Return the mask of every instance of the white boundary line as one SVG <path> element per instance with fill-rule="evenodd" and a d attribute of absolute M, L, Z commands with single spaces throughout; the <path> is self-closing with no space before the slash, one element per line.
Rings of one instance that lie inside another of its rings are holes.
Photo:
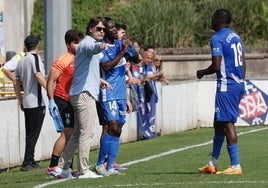
<path fill-rule="evenodd" d="M 128 162 L 120 165 L 125 166 L 130 166 L 130 165 L 142 162 L 147 161 L 164 156 L 172 154 L 178 152 L 183 151 L 194 148 L 207 145 L 212 143 L 212 140 L 210 141 L 199 144 L 190 146 L 188 146 L 181 148 L 176 149 L 165 152 L 155 155 L 150 156 L 145 158 L 133 161 Z M 260 131 L 268 129 L 268 127 L 266 127 L 264 128 L 256 129 L 245 132 L 238 133 L 238 136 L 240 136 L 242 135 L 251 133 Z"/>
<path fill-rule="evenodd" d="M 187 182 L 167 183 L 153 183 L 149 184 L 145 183 L 134 184 L 116 185 L 110 186 L 113 187 L 135 187 L 140 186 L 138 187 L 155 186 L 160 186 L 175 185 L 201 185 L 199 184 L 207 185 L 216 184 L 214 185 L 221 184 L 226 184 L 228 187 L 228 184 L 235 184 L 233 183 L 240 184 L 253 184 L 251 185 L 260 184 L 264 184 L 268 183 L 268 181 L 207 181 L 205 182 L 200 181 L 196 182 Z M 99 188 L 106 187 L 108 186 L 97 186 Z"/>
<path fill-rule="evenodd" d="M 212 143 L 212 140 L 199 144 L 190 146 L 186 146 L 182 148 L 174 149 L 169 151 L 143 158 L 143 159 L 136 160 L 121 164 L 123 166 L 128 166 L 142 162 L 148 161 L 153 159 L 168 155 L 178 152 L 183 151 L 190 149 L 207 145 Z M 214 184 L 222 184 L 241 183 L 241 184 L 248 183 L 254 184 L 259 183 L 268 183 L 264 181 L 232 181 L 222 182 L 212 181 L 210 182 L 201 182 L 193 183 L 195 182 L 183 183 L 174 183 L 174 185 L 191 184 L 200 184 L 198 183 L 205 184 L 209 183 Z M 65 181 L 72 180 L 70 179 L 59 179 L 61 180 L 57 180 L 42 184 L 36 186 L 33 188 L 41 188 L 45 187 L 49 185 L 57 184 Z M 265 128 L 256 129 L 244 132 L 239 133 L 236 135 L 240 136 L 243 135 L 260 131 L 268 129 L 268 127 L 263 127 Z M 126 187 L 137 186 L 148 186 L 149 184 L 130 184 L 126 185 L 118 185 L 114 187 L 121 187 L 128 186 Z M 162 185 L 160 184 L 155 184 L 156 185 Z M 150 184 L 150 185 L 154 185 L 154 184 Z"/>

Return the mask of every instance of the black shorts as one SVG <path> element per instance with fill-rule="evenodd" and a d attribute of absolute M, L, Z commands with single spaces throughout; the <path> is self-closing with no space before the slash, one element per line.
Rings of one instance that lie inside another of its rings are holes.
<path fill-rule="evenodd" d="M 55 96 L 54 99 L 56 104 L 57 104 L 59 111 L 61 115 L 62 120 L 65 128 L 69 127 L 70 128 L 74 128 L 74 111 L 72 106 L 70 102 L 63 99 L 59 97 Z"/>
<path fill-rule="evenodd" d="M 101 106 L 99 102 L 97 100 L 96 102 L 96 106 L 99 122 L 99 124 L 102 125 L 102 126 L 107 124 L 106 120 L 105 120 L 103 111 Z"/>

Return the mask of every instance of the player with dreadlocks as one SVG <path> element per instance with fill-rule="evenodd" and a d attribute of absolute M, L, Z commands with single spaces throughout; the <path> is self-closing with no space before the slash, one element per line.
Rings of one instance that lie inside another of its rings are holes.
<path fill-rule="evenodd" d="M 236 131 L 235 126 L 239 112 L 239 104 L 244 92 L 244 81 L 246 69 L 246 65 L 244 51 L 244 47 L 241 38 L 236 32 L 228 27 L 232 20 L 232 15 L 227 9 L 217 9 L 212 17 L 212 28 L 215 32 L 210 41 L 212 57 L 212 63 L 208 68 L 197 71 L 197 78 L 200 79 L 205 75 L 216 73 L 217 77 L 217 87 L 215 101 L 214 128 L 213 149 L 211 159 L 207 165 L 199 169 L 199 173 L 212 174 L 242 174 L 242 170 L 240 164 Z M 225 170 L 217 172 L 217 161 L 219 157 L 223 142 L 226 138 L 227 144 L 227 148 L 230 158 L 231 166 Z"/>

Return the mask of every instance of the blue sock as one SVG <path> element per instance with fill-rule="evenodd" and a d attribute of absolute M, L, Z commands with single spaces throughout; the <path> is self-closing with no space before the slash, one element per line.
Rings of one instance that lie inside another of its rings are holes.
<path fill-rule="evenodd" d="M 214 135 L 213 142 L 213 147 L 212 158 L 218 159 L 218 158 L 220 154 L 221 148 L 225 138 L 225 136 L 218 135 Z"/>
<path fill-rule="evenodd" d="M 109 151 L 107 165 L 107 170 L 111 169 L 113 167 L 113 163 L 114 163 L 119 149 L 120 141 L 119 137 L 117 137 L 113 136 L 113 139 L 111 141 L 110 149 Z"/>
<path fill-rule="evenodd" d="M 228 144 L 227 149 L 229 153 L 231 164 L 232 165 L 236 165 L 240 164 L 239 155 L 238 149 L 238 145 L 236 142 L 235 144 L 229 145 Z"/>
<path fill-rule="evenodd" d="M 97 165 L 101 165 L 105 162 L 105 158 L 109 151 L 110 145 L 111 145 L 111 141 L 113 137 L 107 133 L 105 133 L 102 138 L 100 143 L 100 147 L 98 159 Z"/>

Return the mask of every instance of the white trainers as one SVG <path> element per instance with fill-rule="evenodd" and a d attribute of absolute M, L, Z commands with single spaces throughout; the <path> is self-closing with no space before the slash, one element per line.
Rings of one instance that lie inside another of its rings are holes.
<path fill-rule="evenodd" d="M 105 167 L 103 166 L 105 165 L 97 165 L 96 167 L 95 165 L 95 170 L 99 175 L 103 175 L 104 176 L 107 172 Z"/>
<path fill-rule="evenodd" d="M 61 178 L 65 178 L 70 179 L 75 178 L 75 176 L 74 178 L 71 172 L 72 171 L 68 169 L 66 170 L 63 169 L 61 174 Z"/>
<path fill-rule="evenodd" d="M 89 171 L 84 174 L 79 175 L 78 178 L 99 178 L 104 176 L 100 175 L 99 175 L 94 172 L 90 171 Z"/>
<path fill-rule="evenodd" d="M 124 175 L 117 170 L 113 168 L 112 168 L 108 170 L 107 171 L 105 175 L 106 176 L 120 175 Z"/>

